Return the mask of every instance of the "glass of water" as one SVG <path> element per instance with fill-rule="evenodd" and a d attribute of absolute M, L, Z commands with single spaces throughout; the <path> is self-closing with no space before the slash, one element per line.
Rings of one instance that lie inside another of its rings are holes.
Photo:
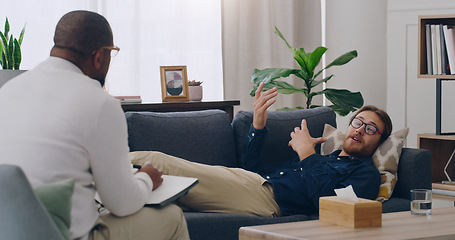
<path fill-rule="evenodd" d="M 411 214 L 416 215 L 431 215 L 432 213 L 431 209 L 432 205 L 432 191 L 427 189 L 412 189 L 411 192 Z"/>

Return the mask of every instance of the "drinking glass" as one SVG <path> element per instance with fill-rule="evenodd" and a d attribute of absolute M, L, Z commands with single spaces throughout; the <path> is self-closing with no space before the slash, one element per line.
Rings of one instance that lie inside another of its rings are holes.
<path fill-rule="evenodd" d="M 411 192 L 411 214 L 416 215 L 431 215 L 432 213 L 431 209 L 432 203 L 432 191 L 427 189 L 412 189 Z"/>

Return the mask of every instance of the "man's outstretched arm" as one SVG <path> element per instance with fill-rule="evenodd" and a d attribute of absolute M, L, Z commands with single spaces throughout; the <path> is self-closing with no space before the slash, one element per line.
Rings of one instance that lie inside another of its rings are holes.
<path fill-rule="evenodd" d="M 261 83 L 255 93 L 254 109 L 253 122 L 247 137 L 245 146 L 242 152 L 241 161 L 241 166 L 246 169 L 254 172 L 259 171 L 261 164 L 262 153 L 263 143 L 266 137 L 267 133 L 267 129 L 265 128 L 267 119 L 267 110 L 276 100 L 273 98 L 278 94 L 276 88 L 273 88 L 263 93 L 262 92 L 265 83 Z"/>

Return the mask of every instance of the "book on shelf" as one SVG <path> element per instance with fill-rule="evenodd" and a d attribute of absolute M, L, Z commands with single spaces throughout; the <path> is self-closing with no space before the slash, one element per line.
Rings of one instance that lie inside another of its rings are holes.
<path fill-rule="evenodd" d="M 119 99 L 121 103 L 141 103 L 142 101 L 141 96 L 137 96 L 133 95 L 131 96 L 114 96 L 114 98 Z"/>
<path fill-rule="evenodd" d="M 435 25 L 435 29 L 434 27 L 435 33 L 435 38 L 436 60 L 436 74 L 441 75 L 442 73 L 442 68 L 441 61 L 442 63 L 441 42 L 441 38 L 439 25 Z"/>
<path fill-rule="evenodd" d="M 431 38 L 432 40 L 431 31 L 431 26 L 430 24 L 426 24 L 425 27 L 426 46 L 427 67 L 427 74 L 432 75 L 433 75 L 433 71 L 432 66 L 433 66 L 432 59 L 432 43 Z"/>
<path fill-rule="evenodd" d="M 453 26 L 445 25 L 443 25 L 443 30 L 446 44 L 446 48 L 448 60 L 448 67 L 450 70 L 450 74 L 455 74 L 455 32 Z"/>
<path fill-rule="evenodd" d="M 426 54 L 427 68 L 427 74 L 432 75 L 438 75 L 455 74 L 450 70 L 455 69 L 455 38 L 454 33 L 453 26 L 442 24 L 426 24 L 425 27 Z"/>
<path fill-rule="evenodd" d="M 440 37 L 441 55 L 441 74 L 450 74 L 448 66 L 448 58 L 447 54 L 445 38 L 443 30 L 443 24 L 439 24 Z"/>
<path fill-rule="evenodd" d="M 174 202 L 184 195 L 199 182 L 197 178 L 186 177 L 167 175 L 162 175 L 163 181 L 161 185 L 156 189 L 151 192 L 150 197 L 145 206 L 162 208 Z M 96 192 L 95 200 L 102 204 L 100 196 Z"/>

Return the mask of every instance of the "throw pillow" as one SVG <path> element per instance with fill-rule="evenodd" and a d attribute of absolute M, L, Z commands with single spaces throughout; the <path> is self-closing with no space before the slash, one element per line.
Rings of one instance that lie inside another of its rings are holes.
<path fill-rule="evenodd" d="M 70 214 L 71 210 L 71 199 L 73 192 L 75 183 L 74 179 L 70 179 L 66 180 L 60 181 L 57 182 L 39 185 L 33 188 L 38 198 L 47 210 L 49 214 L 52 218 L 65 239 L 71 239 L 69 230 L 71 225 L 71 218 Z"/>
<path fill-rule="evenodd" d="M 404 128 L 391 134 L 378 148 L 373 155 L 373 160 L 375 165 L 381 174 L 381 184 L 378 196 L 376 200 L 380 201 L 384 201 L 389 199 L 393 192 L 393 190 L 397 181 L 397 174 L 398 162 L 400 157 L 404 142 L 409 132 L 409 128 Z M 326 142 L 321 144 L 321 154 L 325 155 L 337 150 L 342 149 L 345 134 L 331 126 L 327 124 L 325 124 L 323 136 L 327 138 Z"/>

